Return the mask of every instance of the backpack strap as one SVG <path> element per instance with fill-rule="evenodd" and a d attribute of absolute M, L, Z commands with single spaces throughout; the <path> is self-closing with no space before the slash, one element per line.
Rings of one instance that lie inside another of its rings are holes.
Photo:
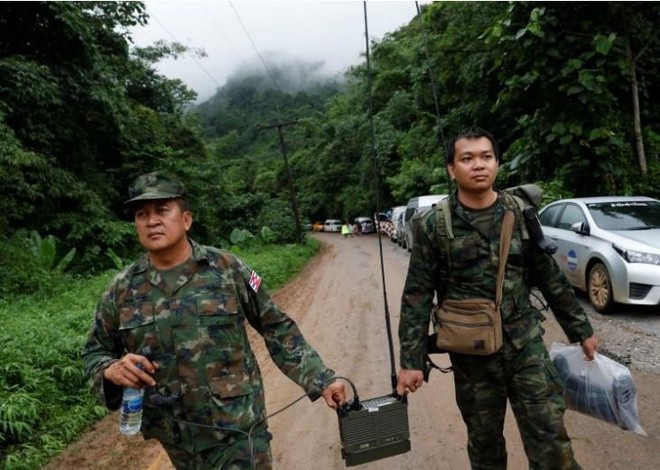
<path fill-rule="evenodd" d="M 449 199 L 450 198 L 446 197 L 439 202 L 438 206 L 441 211 L 443 215 L 446 236 L 451 239 L 455 238 L 454 237 L 452 226 L 451 215 L 451 211 L 449 205 Z"/>
<path fill-rule="evenodd" d="M 523 240 L 529 240 L 530 238 L 528 230 L 523 218 L 523 211 L 526 207 L 530 205 L 525 200 L 518 196 L 505 192 L 505 198 L 508 202 L 509 208 L 515 212 L 515 217 L 521 231 L 521 235 Z"/>
<path fill-rule="evenodd" d="M 509 255 L 509 251 L 515 219 L 514 212 L 510 210 L 507 210 L 504 215 L 500 236 L 499 256 L 498 265 L 498 272 L 496 280 L 496 303 L 498 314 L 502 298 L 502 292 L 508 255 Z"/>

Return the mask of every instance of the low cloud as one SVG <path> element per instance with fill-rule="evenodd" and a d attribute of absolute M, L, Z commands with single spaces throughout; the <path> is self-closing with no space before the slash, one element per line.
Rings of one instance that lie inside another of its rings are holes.
<path fill-rule="evenodd" d="M 307 61 L 283 52 L 267 51 L 260 54 L 263 61 L 257 56 L 250 60 L 242 62 L 229 76 L 227 80 L 227 85 L 249 82 L 259 88 L 277 89 L 290 94 L 307 91 L 320 85 L 334 83 L 343 82 L 343 76 L 339 74 L 333 76 L 330 72 L 325 70 L 325 61 Z"/>

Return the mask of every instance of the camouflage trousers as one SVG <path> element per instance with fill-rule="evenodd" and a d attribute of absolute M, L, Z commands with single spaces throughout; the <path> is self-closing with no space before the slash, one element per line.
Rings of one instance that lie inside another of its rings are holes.
<path fill-rule="evenodd" d="M 270 447 L 271 433 L 264 431 L 248 440 L 248 437 L 237 439 L 231 438 L 228 442 L 220 441 L 218 445 L 197 453 L 192 453 L 180 447 L 163 444 L 171 462 L 177 470 L 272 470 L 272 457 Z"/>
<path fill-rule="evenodd" d="M 563 419 L 566 406 L 563 396 L 563 385 L 552 363 L 542 338 L 538 337 L 518 351 L 506 338 L 503 347 L 497 354 L 486 356 L 451 354 L 457 403 L 468 431 L 468 452 L 472 469 L 486 470 L 507 469 L 507 456 L 503 428 L 508 398 L 519 428 L 530 470 L 574 470 L 580 468 L 574 457 Z"/>

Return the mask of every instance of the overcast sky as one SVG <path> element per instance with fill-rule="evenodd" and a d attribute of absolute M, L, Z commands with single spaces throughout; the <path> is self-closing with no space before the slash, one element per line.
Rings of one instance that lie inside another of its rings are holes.
<path fill-rule="evenodd" d="M 312 62 L 323 61 L 322 71 L 333 76 L 362 61 L 365 48 L 364 29 L 364 9 L 362 1 L 278 1 L 188 1 L 161 0 L 145 2 L 150 17 L 148 26 L 134 29 L 132 33 L 135 44 L 139 46 L 149 45 L 158 40 L 177 41 L 192 48 L 203 48 L 208 56 L 194 59 L 190 57 L 163 61 L 157 67 L 160 72 L 169 77 L 180 79 L 198 93 L 198 102 L 208 99 L 242 64 L 260 62 L 256 50 L 268 65 L 269 58 L 283 55 Z M 406 24 L 416 15 L 415 1 L 367 1 L 368 26 L 370 39 L 376 40 Z"/>

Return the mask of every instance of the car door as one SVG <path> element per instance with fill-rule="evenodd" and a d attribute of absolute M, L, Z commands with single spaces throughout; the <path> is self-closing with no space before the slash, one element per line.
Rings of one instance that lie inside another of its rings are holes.
<path fill-rule="evenodd" d="M 552 231 L 549 234 L 552 241 L 557 245 L 558 249 L 553 256 L 568 279 L 570 283 L 584 289 L 585 270 L 588 260 L 589 246 L 589 235 L 577 233 L 572 228 L 579 224 L 584 224 L 581 226 L 588 230 L 588 223 L 587 218 L 583 210 L 579 205 L 569 202 L 564 205 L 563 209 L 559 213 Z"/>

